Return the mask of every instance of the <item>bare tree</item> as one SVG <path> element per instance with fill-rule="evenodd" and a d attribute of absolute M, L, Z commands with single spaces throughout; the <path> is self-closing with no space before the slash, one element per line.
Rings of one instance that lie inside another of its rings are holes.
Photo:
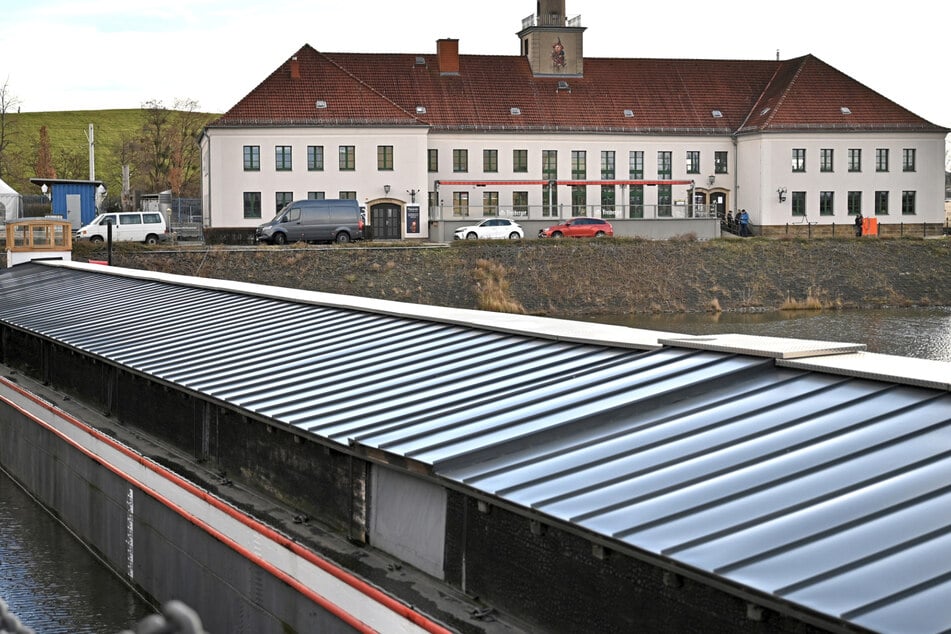
<path fill-rule="evenodd" d="M 39 131 L 39 139 L 36 152 L 36 157 L 34 165 L 34 171 L 37 177 L 42 178 L 56 178 L 56 170 L 53 163 L 51 146 L 47 127 L 44 124 Z"/>
<path fill-rule="evenodd" d="M 155 193 L 169 188 L 169 174 L 172 162 L 173 149 L 169 139 L 169 129 L 172 112 L 166 108 L 160 100 L 151 100 L 142 105 L 145 112 L 145 120 L 142 130 L 142 152 L 141 157 L 147 186 Z"/>
<path fill-rule="evenodd" d="M 9 79 L 6 79 L 0 87 L 0 178 L 6 175 L 8 159 L 7 155 L 8 149 L 15 133 L 15 126 L 14 122 L 10 116 L 12 110 L 19 107 L 19 100 L 11 91 L 9 85 Z"/>
<path fill-rule="evenodd" d="M 198 136 L 207 121 L 207 116 L 199 112 L 199 103 L 193 99 L 180 99 L 175 100 L 172 126 L 173 132 L 169 139 L 172 150 L 172 162 L 169 178 L 172 191 L 178 196 L 198 196 L 200 188 L 197 176 L 200 172 L 200 148 L 198 142 Z"/>

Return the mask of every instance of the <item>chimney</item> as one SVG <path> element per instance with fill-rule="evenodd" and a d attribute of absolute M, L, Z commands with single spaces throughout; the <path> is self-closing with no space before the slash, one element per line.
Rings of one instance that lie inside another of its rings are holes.
<path fill-rule="evenodd" d="M 460 71 L 458 47 L 458 39 L 441 39 L 437 41 L 437 50 L 438 68 L 441 75 L 458 75 Z"/>
<path fill-rule="evenodd" d="M 290 75 L 292 79 L 301 79 L 299 62 L 296 56 L 293 56 L 290 61 Z"/>

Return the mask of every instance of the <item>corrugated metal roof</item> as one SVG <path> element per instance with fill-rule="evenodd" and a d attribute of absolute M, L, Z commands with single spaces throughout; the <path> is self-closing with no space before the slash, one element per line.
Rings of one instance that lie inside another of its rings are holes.
<path fill-rule="evenodd" d="M 827 625 L 839 621 L 883 632 L 939 632 L 951 629 L 951 397 L 948 364 L 926 365 L 940 375 L 931 383 L 885 381 L 881 370 L 864 377 L 852 345 L 780 341 L 731 336 L 718 341 L 656 333 L 669 346 L 619 347 L 517 333 L 513 316 L 503 317 L 506 333 L 466 326 L 456 310 L 449 324 L 438 321 L 438 308 L 403 306 L 407 315 L 396 315 L 391 303 L 374 313 L 372 300 L 354 300 L 362 309 L 320 305 L 297 290 L 294 301 L 273 296 L 283 290 L 231 284 L 231 291 L 206 288 L 215 282 L 177 278 L 133 279 L 116 270 L 31 264 L 0 274 L 0 320 L 335 442 L 417 460 L 436 474 L 498 500 L 598 535 L 617 545 L 802 614 L 822 613 Z M 812 353 L 834 356 L 799 358 Z"/>

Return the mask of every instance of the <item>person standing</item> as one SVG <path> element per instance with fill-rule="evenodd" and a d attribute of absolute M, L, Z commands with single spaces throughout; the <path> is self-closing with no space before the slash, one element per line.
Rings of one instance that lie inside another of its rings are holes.
<path fill-rule="evenodd" d="M 863 233 L 863 227 L 864 219 L 862 213 L 859 211 L 854 220 L 855 228 L 855 237 L 861 237 Z"/>
<path fill-rule="evenodd" d="M 742 209 L 738 216 L 739 232 L 740 237 L 746 237 L 750 235 L 749 226 L 749 216 L 746 210 Z"/>

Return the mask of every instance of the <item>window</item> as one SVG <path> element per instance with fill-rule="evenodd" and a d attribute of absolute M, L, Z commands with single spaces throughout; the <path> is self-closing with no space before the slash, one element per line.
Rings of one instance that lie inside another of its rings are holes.
<path fill-rule="evenodd" d="M 806 172 L 806 150 L 803 148 L 794 148 L 792 151 L 792 172 Z"/>
<path fill-rule="evenodd" d="M 356 200 L 357 196 L 356 191 L 339 191 L 338 198 L 344 200 Z"/>
<path fill-rule="evenodd" d="M 875 215 L 888 215 L 889 209 L 889 191 L 875 191 Z"/>
<path fill-rule="evenodd" d="M 601 151 L 601 179 L 606 180 L 612 180 L 616 178 L 615 153 L 614 151 Z"/>
<path fill-rule="evenodd" d="M 260 171 L 260 146 L 244 146 L 243 150 L 244 158 L 244 171 Z"/>
<path fill-rule="evenodd" d="M 321 191 L 309 191 L 306 197 L 310 200 L 321 200 L 325 199 L 325 192 Z"/>
<path fill-rule="evenodd" d="M 658 217 L 672 217 L 672 185 L 660 185 L 657 187 L 658 193 Z"/>
<path fill-rule="evenodd" d="M 290 171 L 292 168 L 292 146 L 275 146 L 275 169 L 278 171 Z"/>
<path fill-rule="evenodd" d="M 615 186 L 601 185 L 601 209 L 602 217 L 608 217 L 613 218 L 615 214 L 615 207 L 616 195 Z"/>
<path fill-rule="evenodd" d="M 468 151 L 465 149 L 453 149 L 453 172 L 468 172 Z"/>
<path fill-rule="evenodd" d="M 830 191 L 821 191 L 819 196 L 820 200 L 819 211 L 820 215 L 825 216 L 829 216 L 834 215 L 834 192 Z"/>
<path fill-rule="evenodd" d="M 793 191 L 791 194 L 791 202 L 792 216 L 797 217 L 804 217 L 806 214 L 806 192 L 802 191 Z"/>
<path fill-rule="evenodd" d="M 514 215 L 519 216 L 528 216 L 528 191 L 514 191 L 512 195 L 512 203 Z"/>
<path fill-rule="evenodd" d="M 275 197 L 276 208 L 275 209 L 275 213 L 279 211 L 294 200 L 293 196 L 293 192 L 276 192 Z"/>
<path fill-rule="evenodd" d="M 378 171 L 392 171 L 394 168 L 394 150 L 392 145 L 381 145 L 377 147 L 377 153 Z"/>
<path fill-rule="evenodd" d="M 483 172 L 490 173 L 498 172 L 498 150 L 494 149 L 483 149 Z"/>
<path fill-rule="evenodd" d="M 572 212 L 572 216 L 585 216 L 587 211 L 587 205 L 586 186 L 582 185 L 571 186 Z"/>
<path fill-rule="evenodd" d="M 853 216 L 860 215 L 862 211 L 862 191 L 849 191 L 847 194 L 847 214 Z"/>
<path fill-rule="evenodd" d="M 498 191 L 483 191 L 483 215 L 489 215 L 494 216 L 498 214 L 499 196 Z"/>
<path fill-rule="evenodd" d="M 916 191 L 902 191 L 902 215 L 914 215 L 916 212 Z"/>
<path fill-rule="evenodd" d="M 513 152 L 513 171 L 517 173 L 528 173 L 528 151 L 525 149 L 515 149 Z"/>
<path fill-rule="evenodd" d="M 861 149 L 848 149 L 848 172 L 861 172 Z"/>
<path fill-rule="evenodd" d="M 714 172 L 717 174 L 728 174 L 728 152 L 724 151 L 716 151 L 714 154 Z"/>
<path fill-rule="evenodd" d="M 542 155 L 542 178 L 549 181 L 557 180 L 558 176 L 557 161 L 557 150 L 543 150 Z M 554 216 L 558 215 L 557 208 L 558 202 L 557 187 L 546 184 L 542 187 L 543 207 L 542 216 Z"/>
<path fill-rule="evenodd" d="M 876 151 L 876 172 L 889 172 L 889 150 L 886 148 L 878 148 Z"/>
<path fill-rule="evenodd" d="M 578 180 L 586 179 L 586 151 L 578 150 L 573 150 L 571 153 L 571 179 Z"/>
<path fill-rule="evenodd" d="M 339 148 L 339 171 L 355 171 L 355 146 L 349 145 L 341 145 Z"/>
<path fill-rule="evenodd" d="M 916 172 L 916 150 L 907 148 L 903 150 L 903 172 Z"/>
<path fill-rule="evenodd" d="M 833 172 L 833 149 L 820 149 L 820 172 Z"/>
<path fill-rule="evenodd" d="M 469 196 L 468 192 L 453 192 L 453 216 L 469 216 Z"/>
<path fill-rule="evenodd" d="M 253 219 L 260 219 L 262 214 L 261 207 L 261 192 L 243 192 L 243 214 L 244 218 Z"/>
<path fill-rule="evenodd" d="M 686 173 L 691 174 L 700 174 L 700 151 L 686 151 Z"/>
<path fill-rule="evenodd" d="M 644 218 L 644 185 L 632 185 L 629 190 L 629 218 Z"/>
<path fill-rule="evenodd" d="M 438 172 L 438 149 L 428 149 L 428 172 Z"/>
<path fill-rule="evenodd" d="M 632 180 L 639 180 L 644 178 L 644 155 L 643 151 L 631 151 L 629 155 L 629 178 Z"/>
<path fill-rule="evenodd" d="M 308 171 L 324 171 L 324 150 L 323 146 L 307 146 L 307 167 Z"/>
<path fill-rule="evenodd" d="M 658 178 L 668 180 L 672 178 L 672 153 L 669 151 L 659 151 L 657 154 L 657 164 Z"/>

